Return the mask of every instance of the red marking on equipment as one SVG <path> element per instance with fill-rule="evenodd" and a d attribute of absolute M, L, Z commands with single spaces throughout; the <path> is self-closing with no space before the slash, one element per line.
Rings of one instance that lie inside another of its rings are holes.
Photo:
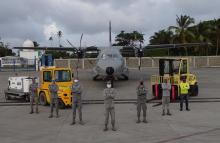
<path fill-rule="evenodd" d="M 175 100 L 175 87 L 174 86 L 170 87 L 172 88 L 172 100 Z"/>

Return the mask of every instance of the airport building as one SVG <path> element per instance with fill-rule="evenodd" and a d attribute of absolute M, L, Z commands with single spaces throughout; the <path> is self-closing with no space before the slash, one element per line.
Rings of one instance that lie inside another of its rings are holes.
<path fill-rule="evenodd" d="M 35 64 L 34 61 L 39 60 L 41 55 L 41 52 L 36 50 L 20 50 L 19 53 L 19 57 L 20 57 L 28 59 L 28 65 L 33 65 Z M 25 47 L 34 47 L 34 43 L 30 40 L 26 40 L 26 42 L 25 40 L 22 46 Z"/>

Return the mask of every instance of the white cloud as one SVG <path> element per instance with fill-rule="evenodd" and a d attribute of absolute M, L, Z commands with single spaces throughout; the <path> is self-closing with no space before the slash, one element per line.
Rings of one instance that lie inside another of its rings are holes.
<path fill-rule="evenodd" d="M 206 20 L 215 18 L 219 18 L 220 9 L 218 8 L 220 4 L 219 0 L 162 0 L 94 0 L 40 0 L 36 1 L 24 0 L 8 0 L 6 1 L 1 1 L 0 10 L 0 37 L 1 37 L 10 41 L 7 41 L 13 45 L 20 45 L 27 38 L 38 41 L 41 45 L 48 44 L 48 39 L 52 31 L 52 33 L 59 30 L 63 31 L 64 36 L 63 41 L 66 39 L 73 41 L 74 45 L 78 45 L 79 38 L 82 32 L 84 35 L 84 42 L 87 46 L 92 45 L 108 45 L 108 21 L 112 20 L 112 30 L 114 34 L 118 34 L 121 30 L 130 31 L 136 30 L 145 34 L 145 40 L 148 44 L 148 37 L 159 30 L 175 24 L 176 15 L 187 14 L 195 18 L 197 22 L 202 20 Z M 19 38 L 21 43 L 17 43 Z"/>

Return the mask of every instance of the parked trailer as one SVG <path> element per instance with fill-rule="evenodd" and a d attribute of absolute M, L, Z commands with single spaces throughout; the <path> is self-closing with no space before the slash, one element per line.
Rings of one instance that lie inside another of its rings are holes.
<path fill-rule="evenodd" d="M 24 100 L 29 101 L 30 97 L 29 90 L 29 88 L 32 83 L 32 79 L 30 77 L 26 76 L 21 76 L 19 77 L 9 77 L 8 80 L 8 88 L 4 91 L 6 100 L 15 99 L 26 99 Z"/>

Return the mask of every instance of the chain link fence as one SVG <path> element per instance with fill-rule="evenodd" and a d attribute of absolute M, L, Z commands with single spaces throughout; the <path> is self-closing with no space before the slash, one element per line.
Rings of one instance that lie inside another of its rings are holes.
<path fill-rule="evenodd" d="M 35 60 L 37 59 L 32 59 L 16 58 L 8 57 L 3 59 L 3 57 L 0 61 L 0 72 L 9 72 L 14 71 L 12 72 L 23 71 L 36 71 L 36 67 L 39 65 L 35 65 L 39 63 Z"/>

